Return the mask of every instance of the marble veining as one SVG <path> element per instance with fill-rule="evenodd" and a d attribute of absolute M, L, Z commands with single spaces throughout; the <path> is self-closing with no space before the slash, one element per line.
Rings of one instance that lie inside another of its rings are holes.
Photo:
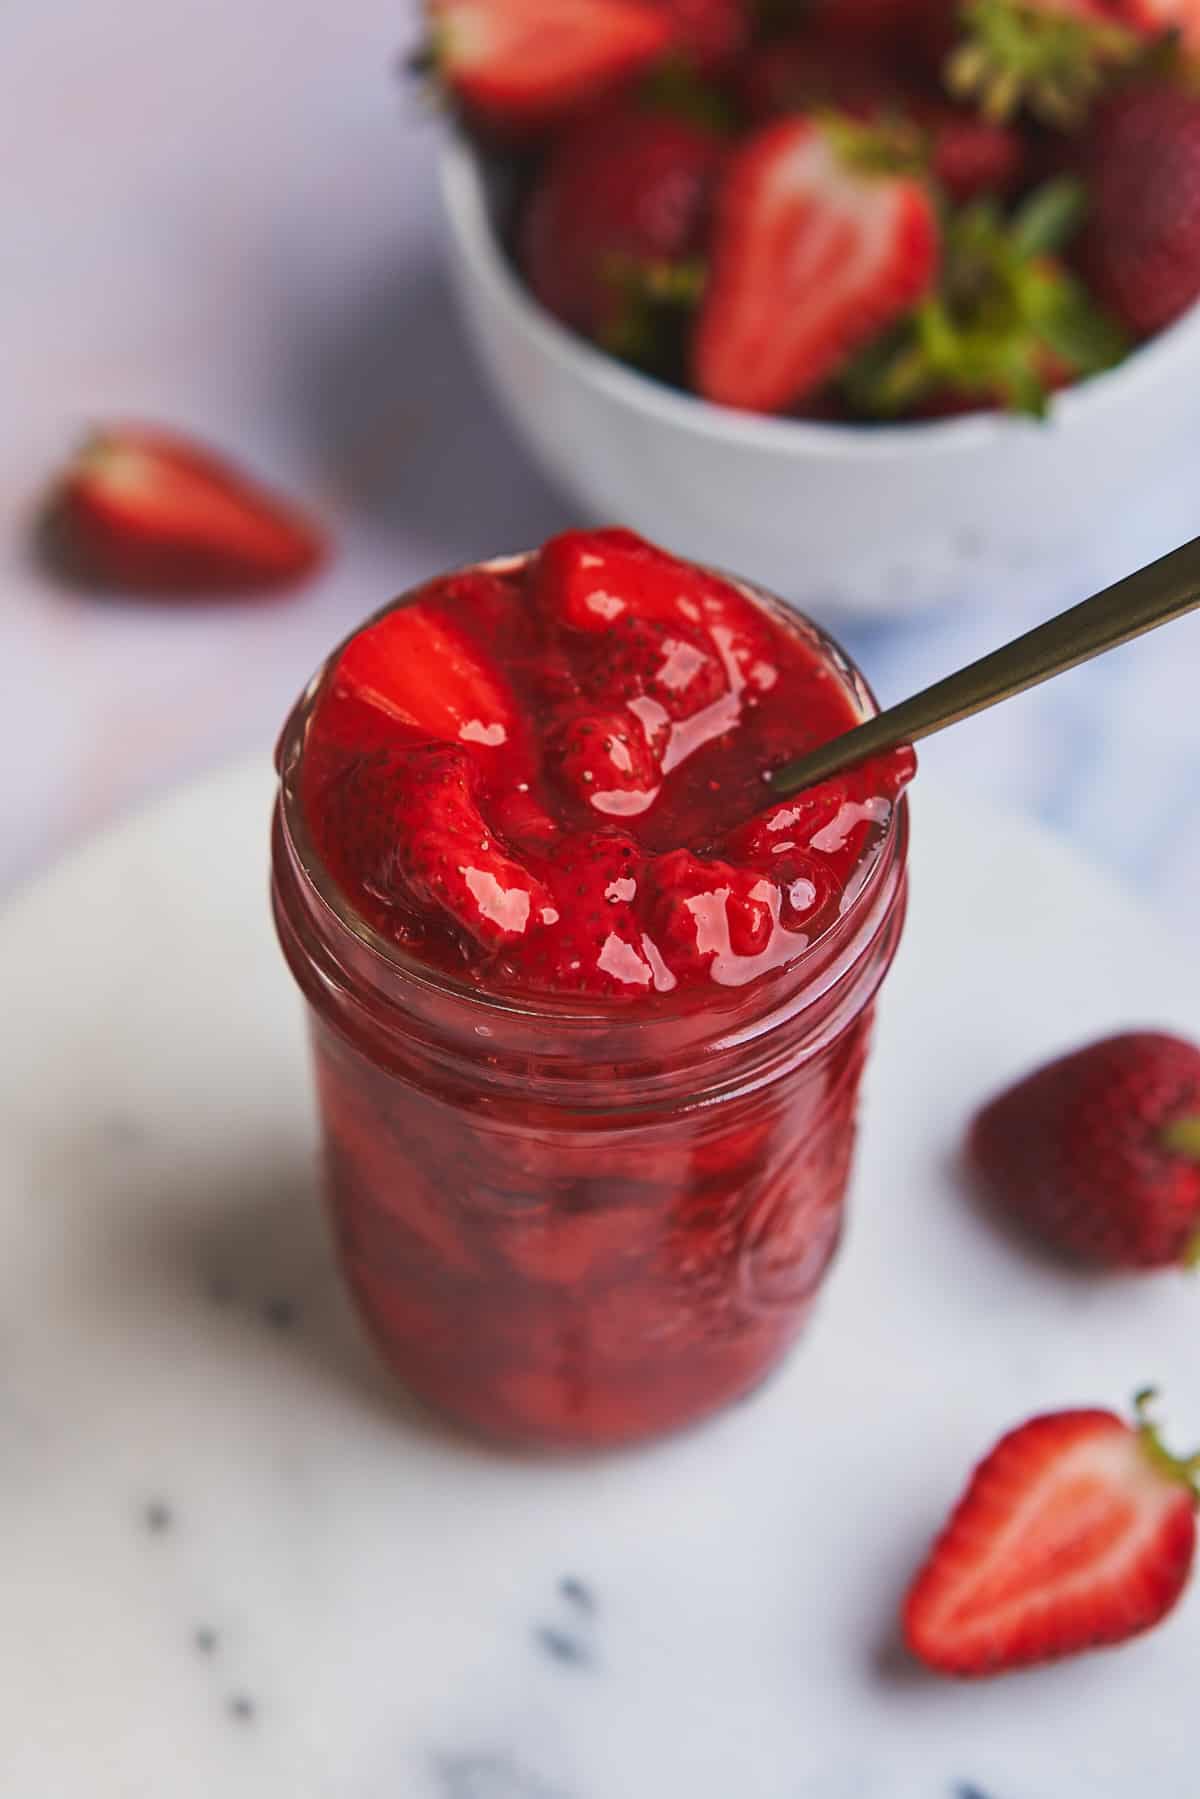
<path fill-rule="evenodd" d="M 490 1755 L 468 1755 L 436 1758 L 434 1766 L 440 1799 L 571 1799 L 564 1790 L 550 1785 L 504 1758 Z"/>

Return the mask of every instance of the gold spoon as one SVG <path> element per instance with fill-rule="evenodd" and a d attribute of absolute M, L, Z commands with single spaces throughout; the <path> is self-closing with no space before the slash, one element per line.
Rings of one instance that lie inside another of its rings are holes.
<path fill-rule="evenodd" d="M 964 668 L 815 749 L 775 769 L 768 778 L 771 788 L 781 796 L 793 795 L 873 755 L 920 740 L 1129 641 L 1200 606 L 1200 541 L 1198 537 Z"/>

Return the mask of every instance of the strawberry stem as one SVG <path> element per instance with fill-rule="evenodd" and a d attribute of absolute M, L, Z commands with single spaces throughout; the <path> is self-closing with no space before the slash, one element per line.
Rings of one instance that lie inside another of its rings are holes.
<path fill-rule="evenodd" d="M 1200 1163 L 1200 1114 L 1184 1114 L 1174 1120 L 1163 1129 L 1160 1140 L 1166 1152 Z"/>
<path fill-rule="evenodd" d="M 1175 1456 L 1164 1446 L 1158 1425 L 1149 1413 L 1158 1398 L 1157 1388 L 1147 1387 L 1138 1392 L 1134 1399 L 1137 1432 L 1144 1451 L 1157 1471 L 1174 1482 L 1185 1485 L 1191 1490 L 1194 1500 L 1200 1502 L 1200 1450 L 1184 1457 Z"/>

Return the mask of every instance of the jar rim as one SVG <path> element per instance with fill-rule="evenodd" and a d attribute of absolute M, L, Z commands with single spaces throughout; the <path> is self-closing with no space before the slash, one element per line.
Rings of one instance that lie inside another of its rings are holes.
<path fill-rule="evenodd" d="M 417 600 L 431 583 L 423 581 L 387 602 L 363 619 L 333 647 L 305 686 L 284 722 L 275 753 L 281 819 L 299 874 L 324 913 L 381 964 L 389 977 L 397 977 L 425 995 L 449 998 L 486 1016 L 602 1028 L 625 1015 L 625 1007 L 599 1004 L 592 995 L 502 993 L 465 981 L 408 953 L 377 930 L 358 911 L 322 861 L 308 827 L 297 781 L 309 730 L 318 703 L 343 651 L 359 634 L 396 609 Z M 748 985 L 777 996 L 781 983 L 803 985 L 803 972 L 843 941 L 872 903 L 880 880 L 907 844 L 907 797 L 902 794 L 893 806 L 882 835 L 866 847 L 850 879 L 868 862 L 867 875 L 840 917 L 781 966 Z M 707 565 L 697 565 L 739 590 L 791 628 L 806 631 L 829 666 L 838 674 L 863 721 L 879 712 L 878 700 L 854 660 L 816 622 L 755 583 Z M 643 1007 L 647 1022 L 666 1023 L 695 1012 L 712 1012 L 715 995 L 710 988 L 685 988 L 673 994 L 656 995 L 651 1009 Z M 528 563 L 538 552 L 524 551 L 465 564 L 446 573 L 450 577 L 480 569 L 505 575 Z M 720 989 L 721 1005 L 735 1004 L 745 988 Z"/>

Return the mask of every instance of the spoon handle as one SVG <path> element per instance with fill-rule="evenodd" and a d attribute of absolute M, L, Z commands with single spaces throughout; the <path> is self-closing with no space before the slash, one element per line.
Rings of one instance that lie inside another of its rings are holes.
<path fill-rule="evenodd" d="M 794 794 L 874 754 L 920 740 L 1168 622 L 1200 606 L 1200 542 L 1197 538 L 835 739 L 773 771 L 769 785 L 780 795 Z"/>

